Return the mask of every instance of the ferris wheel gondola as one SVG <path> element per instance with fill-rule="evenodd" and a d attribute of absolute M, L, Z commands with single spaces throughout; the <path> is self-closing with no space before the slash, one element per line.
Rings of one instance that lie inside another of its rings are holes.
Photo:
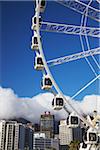
<path fill-rule="evenodd" d="M 90 150 L 91 146 L 90 144 L 88 145 L 83 142 L 84 143 L 80 143 L 79 150 Z"/>
<path fill-rule="evenodd" d="M 40 12 L 44 12 L 46 5 L 46 1 L 45 0 L 41 0 L 40 7 Z"/>
<path fill-rule="evenodd" d="M 98 138 L 97 133 L 93 128 L 89 128 L 85 134 L 84 137 L 84 143 L 87 144 L 97 144 Z"/>
<path fill-rule="evenodd" d="M 77 128 L 78 127 L 80 123 L 80 119 L 79 118 L 75 113 L 76 112 L 73 112 L 68 116 L 67 121 L 67 126 L 70 128 Z"/>
<path fill-rule="evenodd" d="M 64 105 L 64 101 L 62 97 L 58 95 L 57 95 L 55 96 L 54 97 L 52 102 L 52 106 L 54 110 L 61 110 L 62 109 Z"/>
<path fill-rule="evenodd" d="M 36 31 L 37 18 L 37 15 L 34 15 L 32 18 L 32 24 L 31 29 Z M 41 16 L 39 16 L 39 27 L 41 27 L 41 23 L 42 21 Z"/>
<path fill-rule="evenodd" d="M 43 70 L 44 68 L 44 66 L 42 58 L 40 55 L 41 54 L 37 54 L 36 58 L 35 56 L 34 68 L 37 70 Z"/>
<path fill-rule="evenodd" d="M 42 81 L 41 84 L 41 89 L 46 90 L 50 90 L 52 87 L 52 82 L 50 77 L 48 76 L 50 75 L 43 75 Z"/>
<path fill-rule="evenodd" d="M 34 50 L 39 50 L 38 40 L 37 39 L 37 35 L 36 31 L 34 31 L 34 35 L 32 36 L 32 40 L 31 49 Z M 41 38 L 41 37 L 40 36 L 40 38 Z"/>

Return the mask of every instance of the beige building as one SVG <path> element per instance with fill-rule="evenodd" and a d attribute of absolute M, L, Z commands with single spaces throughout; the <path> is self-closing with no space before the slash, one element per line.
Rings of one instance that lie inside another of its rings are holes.
<path fill-rule="evenodd" d="M 61 120 L 60 122 L 59 129 L 59 133 L 60 145 L 69 145 L 71 141 L 76 140 L 80 140 L 81 142 L 82 138 L 82 131 L 80 127 L 76 128 L 69 128 L 67 125 L 67 124 L 66 120 Z"/>
<path fill-rule="evenodd" d="M 5 146 L 5 150 L 14 150 L 14 130 L 15 122 L 9 122 L 8 124 L 7 122 L 6 129 L 6 135 Z"/>

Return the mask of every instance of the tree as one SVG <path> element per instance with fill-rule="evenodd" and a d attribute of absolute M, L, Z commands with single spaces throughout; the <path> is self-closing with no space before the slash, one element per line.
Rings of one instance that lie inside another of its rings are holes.
<path fill-rule="evenodd" d="M 79 150 L 79 147 L 80 141 L 76 140 L 73 141 L 72 140 L 69 146 L 69 150 Z"/>

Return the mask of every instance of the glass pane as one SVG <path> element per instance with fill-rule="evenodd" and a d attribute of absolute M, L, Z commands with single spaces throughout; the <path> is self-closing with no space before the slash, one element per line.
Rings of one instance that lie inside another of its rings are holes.
<path fill-rule="evenodd" d="M 96 141 L 96 133 L 89 133 L 89 141 Z"/>
<path fill-rule="evenodd" d="M 78 124 L 78 117 L 71 116 L 71 124 Z"/>

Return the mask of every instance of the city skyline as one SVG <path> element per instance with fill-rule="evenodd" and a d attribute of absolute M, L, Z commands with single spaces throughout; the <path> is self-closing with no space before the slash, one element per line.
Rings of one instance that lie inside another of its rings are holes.
<path fill-rule="evenodd" d="M 77 149 L 75 147 L 78 146 L 78 149 L 83 150 L 82 148 L 83 148 L 90 147 L 90 143 L 95 143 L 91 145 L 96 148 L 96 147 L 100 147 L 100 143 L 99 142 L 100 138 L 95 135 L 96 134 L 95 130 L 94 130 L 90 128 L 89 129 L 84 125 L 79 122 L 79 124 L 77 127 L 76 121 L 71 118 L 75 117 L 73 115 L 67 118 L 67 121 L 66 119 L 62 119 L 59 121 L 55 120 L 55 115 L 50 113 L 46 111 L 40 115 L 40 120 L 39 124 L 32 123 L 28 122 L 29 121 L 23 123 L 24 119 L 21 118 L 20 120 L 15 119 L 11 120 L 12 119 L 6 120 L 0 120 L 0 149 L 3 150 L 9 150 L 7 149 L 13 150 L 21 148 L 20 149 L 22 150 L 26 149 L 27 150 L 32 150 L 38 148 L 39 148 L 42 150 L 46 150 L 46 148 L 49 148 L 51 150 L 54 146 L 55 150 L 70 150 L 71 146 L 72 148 L 73 143 L 77 143 L 74 145 L 75 150 Z M 93 116 L 90 117 L 89 115 L 87 116 L 93 123 L 93 118 L 95 117 L 96 113 L 94 112 Z M 85 147 L 84 146 L 85 143 Z"/>

